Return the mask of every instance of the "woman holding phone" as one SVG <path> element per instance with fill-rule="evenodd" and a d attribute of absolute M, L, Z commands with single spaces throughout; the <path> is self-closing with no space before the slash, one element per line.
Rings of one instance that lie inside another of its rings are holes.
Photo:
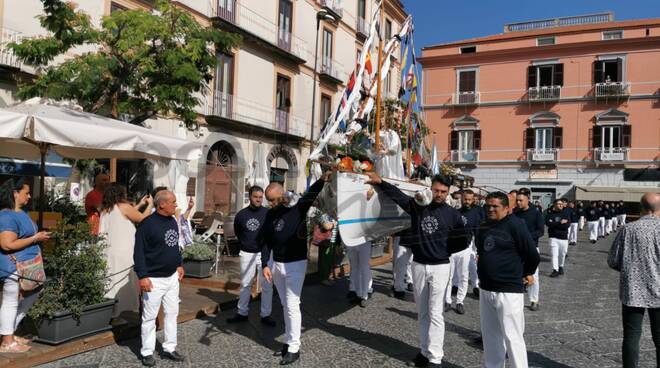
<path fill-rule="evenodd" d="M 14 335 L 17 328 L 29 309 L 36 300 L 41 289 L 41 285 L 45 278 L 39 243 L 50 238 L 50 234 L 44 231 L 38 232 L 35 224 L 29 216 L 21 209 L 30 201 L 30 188 L 23 178 L 18 179 L 11 179 L 0 186 L 0 280 L 4 280 L 2 291 L 2 304 L 0 308 L 0 334 L 2 338 L 0 346 L 0 353 L 21 353 L 30 351 L 29 340 Z"/>

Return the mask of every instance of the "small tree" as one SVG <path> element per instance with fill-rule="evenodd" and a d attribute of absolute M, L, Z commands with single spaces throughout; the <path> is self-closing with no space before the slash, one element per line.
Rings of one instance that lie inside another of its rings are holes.
<path fill-rule="evenodd" d="M 39 16 L 40 24 L 51 33 L 48 37 L 23 40 L 9 45 L 22 62 L 35 66 L 39 71 L 35 80 L 20 87 L 18 94 L 19 98 L 45 97 L 57 100 L 75 100 L 85 111 L 96 113 L 111 106 L 114 117 L 123 112 L 133 116 L 131 123 L 138 124 L 157 114 L 174 114 L 188 125 L 194 122 L 197 115 L 194 109 L 199 103 L 192 93 L 198 92 L 211 81 L 216 63 L 216 59 L 212 46 L 218 51 L 227 52 L 240 41 L 238 36 L 209 27 L 203 27 L 187 12 L 174 6 L 169 0 L 156 0 L 153 11 L 137 10 L 117 11 L 103 18 L 99 28 L 93 25 L 89 16 L 75 7 L 74 3 L 65 3 L 60 0 L 42 0 L 45 14 Z M 94 51 L 82 53 L 57 65 L 49 65 L 55 58 L 78 46 L 95 46 Z"/>

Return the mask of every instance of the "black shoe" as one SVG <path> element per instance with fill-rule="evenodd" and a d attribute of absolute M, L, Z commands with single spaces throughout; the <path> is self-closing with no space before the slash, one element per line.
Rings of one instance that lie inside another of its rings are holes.
<path fill-rule="evenodd" d="M 355 291 L 349 291 L 347 294 L 347 299 L 353 299 L 357 298 L 357 295 Z"/>
<path fill-rule="evenodd" d="M 407 285 L 407 289 L 409 292 L 413 292 L 414 290 L 414 288 L 413 283 L 408 283 Z"/>
<path fill-rule="evenodd" d="M 538 302 L 531 302 L 530 307 L 529 305 L 529 310 L 533 311 L 537 311 L 539 309 L 539 305 Z"/>
<path fill-rule="evenodd" d="M 557 270 L 553 270 L 551 274 L 550 273 L 549 277 L 555 278 L 559 276 L 560 275 L 558 271 Z"/>
<path fill-rule="evenodd" d="M 268 316 L 264 316 L 266 317 L 261 317 L 261 323 L 267 326 L 271 327 L 275 327 L 277 323 L 276 322 L 272 317 Z"/>
<path fill-rule="evenodd" d="M 141 359 L 141 361 L 143 366 L 152 367 L 156 366 L 156 362 L 152 354 L 147 356 L 143 356 Z"/>
<path fill-rule="evenodd" d="M 403 291 L 394 291 L 393 294 L 394 297 L 401 300 L 405 300 L 405 292 Z"/>
<path fill-rule="evenodd" d="M 564 269 L 563 267 L 559 267 L 558 273 L 560 274 L 558 275 L 564 275 Z"/>
<path fill-rule="evenodd" d="M 237 313 L 236 315 L 232 317 L 227 319 L 226 322 L 231 324 L 232 323 L 236 323 L 248 321 L 248 316 L 244 316 Z"/>
<path fill-rule="evenodd" d="M 185 360 L 184 357 L 177 352 L 175 351 L 171 352 L 163 352 L 161 356 L 163 358 L 177 362 L 182 362 Z"/>
<path fill-rule="evenodd" d="M 473 294 L 477 299 L 479 296 L 479 288 L 473 288 Z"/>
<path fill-rule="evenodd" d="M 288 344 L 284 344 L 281 349 L 280 351 L 277 351 L 272 355 L 277 356 L 285 356 L 288 352 Z"/>
<path fill-rule="evenodd" d="M 295 353 L 287 352 L 282 358 L 279 363 L 281 365 L 286 365 L 291 364 L 298 360 L 300 356 L 300 353 L 298 352 Z"/>
<path fill-rule="evenodd" d="M 458 291 L 458 287 L 456 286 L 452 286 L 452 295 L 456 295 Z"/>
<path fill-rule="evenodd" d="M 596 244 L 596 240 L 591 240 L 591 242 L 592 244 Z"/>
<path fill-rule="evenodd" d="M 445 303 L 444 306 L 444 312 L 448 312 L 452 308 L 450 303 Z"/>
<path fill-rule="evenodd" d="M 366 308 L 368 304 L 367 299 L 360 299 L 359 304 L 360 307 L 362 308 Z"/>
<path fill-rule="evenodd" d="M 430 363 L 426 366 L 429 368 L 440 368 L 443 366 L 440 364 L 428 362 Z"/>
<path fill-rule="evenodd" d="M 407 362 L 406 366 L 413 367 L 428 367 L 429 363 L 429 360 L 420 353 L 418 353 L 415 358 L 411 361 Z"/>
<path fill-rule="evenodd" d="M 461 315 L 465 314 L 465 308 L 463 304 L 461 303 L 457 303 L 455 309 L 456 313 Z"/>

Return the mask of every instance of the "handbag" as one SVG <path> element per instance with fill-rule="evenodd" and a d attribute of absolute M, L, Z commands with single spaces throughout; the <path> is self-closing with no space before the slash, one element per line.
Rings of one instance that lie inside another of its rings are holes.
<path fill-rule="evenodd" d="M 43 265 L 43 261 L 41 252 L 32 259 L 23 261 L 17 261 L 15 255 L 11 255 L 10 258 L 16 265 L 16 274 L 19 278 L 19 287 L 22 292 L 29 292 L 38 289 L 45 282 L 46 278 L 45 271 Z"/>

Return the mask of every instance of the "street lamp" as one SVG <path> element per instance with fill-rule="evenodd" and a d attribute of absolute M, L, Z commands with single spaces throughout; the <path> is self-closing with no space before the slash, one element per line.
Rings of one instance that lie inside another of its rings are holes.
<path fill-rule="evenodd" d="M 314 134 L 315 116 L 316 92 L 316 86 L 317 66 L 318 52 L 319 32 L 321 19 L 333 24 L 337 23 L 337 19 L 333 16 L 325 9 L 322 9 L 317 12 L 316 17 L 316 30 L 315 53 L 314 63 L 313 78 L 313 85 L 312 106 L 311 129 L 310 136 L 310 140 L 313 145 Z"/>

